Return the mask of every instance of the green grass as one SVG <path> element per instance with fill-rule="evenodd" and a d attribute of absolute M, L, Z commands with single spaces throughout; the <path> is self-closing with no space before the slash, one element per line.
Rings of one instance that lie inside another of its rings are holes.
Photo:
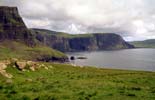
<path fill-rule="evenodd" d="M 60 64 L 56 64 L 44 63 L 48 66 L 54 66 L 48 70 L 42 69 L 37 70 L 39 71 L 31 72 L 22 72 L 17 70 L 17 69 L 10 67 L 8 67 L 7 72 L 8 72 L 14 75 L 13 79 L 5 79 L 4 77 L 0 76 L 0 99 L 3 100 L 155 100 L 155 73 L 153 72 L 134 71 L 118 70 L 105 69 L 101 69 L 90 67 L 86 67 L 82 68 L 78 67 L 74 67 L 70 65 Z"/>
<path fill-rule="evenodd" d="M 58 51 L 45 46 L 41 46 L 31 47 L 26 46 L 24 43 L 13 41 L 7 41 L 0 43 L 0 60 L 5 60 L 11 58 L 23 59 L 28 60 L 36 60 L 36 59 L 44 57 L 44 56 L 57 57 L 57 58 L 66 57 L 66 55 Z"/>
<path fill-rule="evenodd" d="M 93 37 L 93 34 L 73 34 L 61 33 L 60 32 L 56 35 L 59 36 L 69 38 L 76 38 L 81 37 L 79 38 L 86 37 Z"/>
<path fill-rule="evenodd" d="M 155 39 L 148 39 L 150 40 L 140 41 L 136 41 L 130 43 L 132 44 L 136 47 L 143 48 L 155 48 Z"/>
<path fill-rule="evenodd" d="M 93 34 L 88 33 L 82 34 L 70 34 L 63 32 L 57 32 L 44 29 L 31 29 L 32 32 L 34 30 L 41 33 L 42 34 L 52 35 L 61 37 L 70 38 L 74 38 L 81 37 L 79 38 L 86 37 L 93 37 Z M 104 34 L 104 33 L 103 32 L 103 34 Z"/>

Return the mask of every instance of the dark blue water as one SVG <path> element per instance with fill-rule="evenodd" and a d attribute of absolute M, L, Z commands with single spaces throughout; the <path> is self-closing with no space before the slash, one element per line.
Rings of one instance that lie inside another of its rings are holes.
<path fill-rule="evenodd" d="M 78 57 L 83 56 L 88 58 L 86 59 L 77 59 L 74 61 L 72 62 L 76 64 L 76 65 L 89 66 L 94 66 L 104 68 L 122 69 L 138 70 L 151 71 L 155 71 L 155 49 L 125 49 L 125 50 L 107 51 L 103 51 L 85 52 L 80 52 L 68 53 L 68 56 L 73 56 Z"/>

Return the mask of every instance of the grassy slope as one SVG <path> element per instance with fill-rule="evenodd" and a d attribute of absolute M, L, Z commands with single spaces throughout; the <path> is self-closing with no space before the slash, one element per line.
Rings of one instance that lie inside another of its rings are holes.
<path fill-rule="evenodd" d="M 57 58 L 62 57 L 66 57 L 66 55 L 58 51 L 52 49 L 48 47 L 43 46 L 29 47 L 24 44 L 24 43 L 12 41 L 3 41 L 5 42 L 1 42 L 0 45 L 0 60 L 5 60 L 9 58 L 16 58 L 21 59 L 32 60 L 36 60 L 34 59 L 39 58 L 43 56 L 50 56 L 59 57 Z"/>
<path fill-rule="evenodd" d="M 9 81 L 1 76 L 0 77 L 0 98 L 3 100 L 10 100 L 8 99 L 17 100 L 28 100 L 32 99 L 39 100 L 155 100 L 155 73 L 151 72 L 133 71 L 113 70 L 103 69 L 91 68 L 87 67 L 83 68 L 77 67 L 73 67 L 69 65 L 53 64 L 46 63 L 48 67 L 49 66 L 53 66 L 54 67 L 48 70 L 42 69 L 41 69 L 35 72 L 21 72 L 14 68 L 10 67 L 6 71 L 9 72 L 14 75 L 13 82 L 7 82 Z M 28 81 L 28 79 L 30 80 L 31 79 L 33 81 Z"/>
<path fill-rule="evenodd" d="M 155 48 L 155 39 L 149 39 L 151 40 L 140 41 L 136 41 L 130 43 L 137 47 L 144 48 Z"/>

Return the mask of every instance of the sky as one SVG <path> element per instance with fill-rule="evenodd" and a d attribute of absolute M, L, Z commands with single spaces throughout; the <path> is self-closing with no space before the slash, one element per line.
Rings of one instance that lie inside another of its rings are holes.
<path fill-rule="evenodd" d="M 116 33 L 122 36 L 125 40 L 130 41 L 142 40 L 149 39 L 155 39 L 155 0 L 0 0 L 0 6 L 17 6 L 20 14 L 22 17 L 28 28 L 39 28 L 65 32 L 73 34 L 84 33 Z"/>

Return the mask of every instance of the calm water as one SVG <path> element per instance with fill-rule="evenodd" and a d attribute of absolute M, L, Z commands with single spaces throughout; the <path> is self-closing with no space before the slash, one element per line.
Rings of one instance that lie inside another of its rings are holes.
<path fill-rule="evenodd" d="M 86 59 L 77 59 L 74 61 L 71 62 L 74 63 L 78 65 L 84 65 L 100 67 L 105 68 L 123 69 L 140 70 L 151 71 L 155 71 L 155 49 L 126 49 L 124 50 L 108 51 L 104 51 L 86 52 L 80 52 L 68 53 L 69 58 L 71 56 L 79 57 L 83 56 L 88 58 Z"/>

